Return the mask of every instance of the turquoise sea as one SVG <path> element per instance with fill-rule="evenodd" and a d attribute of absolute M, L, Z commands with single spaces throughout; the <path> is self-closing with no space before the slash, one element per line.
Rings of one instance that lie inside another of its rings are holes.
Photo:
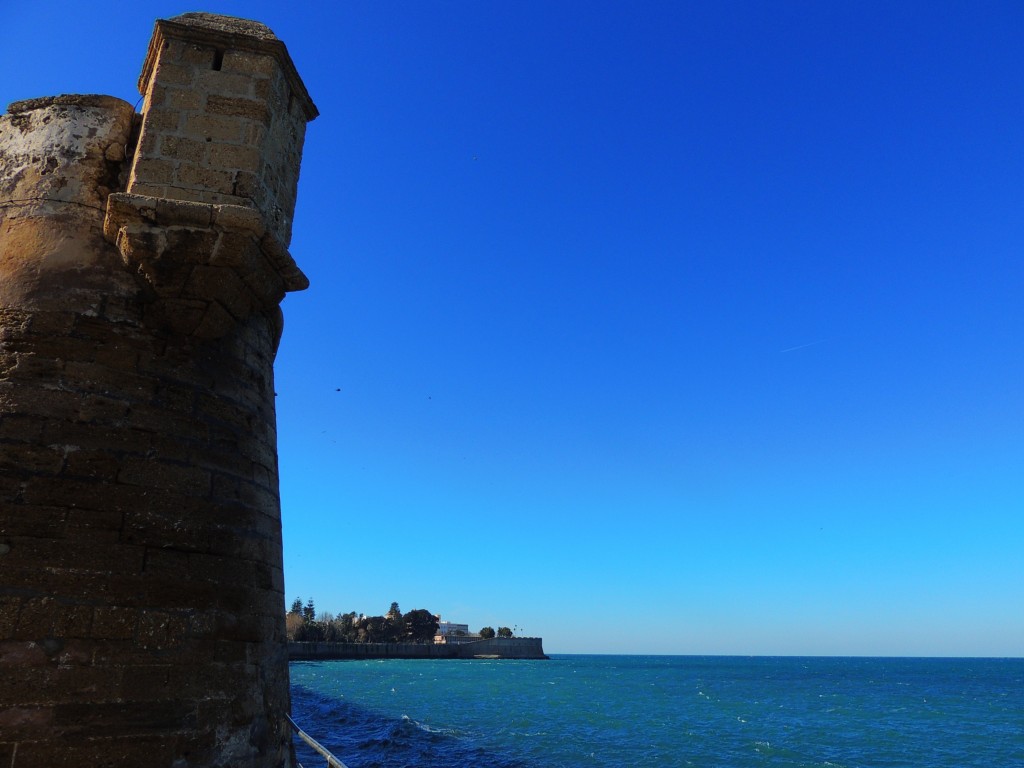
<path fill-rule="evenodd" d="M 291 664 L 293 717 L 351 768 L 469 768 L 549 768 L 657 766 L 877 768 L 887 766 L 926 768 L 1024 768 L 1024 659 L 925 659 L 562 655 L 547 661 L 487 661 L 397 660 L 297 662 Z M 297 745 L 298 758 L 306 768 L 325 764 L 302 745 Z"/>

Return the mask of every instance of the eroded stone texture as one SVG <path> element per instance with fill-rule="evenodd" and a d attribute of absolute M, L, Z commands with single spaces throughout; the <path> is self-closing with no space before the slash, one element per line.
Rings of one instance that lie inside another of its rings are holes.
<path fill-rule="evenodd" d="M 102 243 L 102 216 L 109 194 L 118 190 L 127 167 L 126 154 L 131 137 L 134 111 L 131 105 L 112 97 L 69 95 L 15 102 L 0 119 L 0 236 L 0 303 L 24 308 L 56 302 L 66 308 L 68 300 L 92 301 L 100 294 L 129 295 L 135 291 L 134 282 L 117 267 Z"/>
<path fill-rule="evenodd" d="M 272 364 L 281 327 L 278 303 L 286 291 L 304 288 L 307 282 L 286 251 L 302 140 L 289 144 L 286 174 L 279 166 L 279 139 L 259 144 L 253 158 L 218 136 L 226 116 L 246 124 L 294 125 L 316 115 L 303 88 L 290 107 L 276 97 L 271 83 L 300 84 L 283 45 L 261 24 L 199 14 L 159 22 L 143 76 L 147 99 L 140 127 L 131 106 L 110 97 L 66 96 L 15 103 L 0 120 L 0 679 L 0 764 L 14 768 L 44 765 L 289 767 L 293 761 L 285 715 L 289 709 Z M 239 174 L 244 163 L 264 190 L 250 196 L 212 190 L 212 179 Z M 224 94 L 234 89 L 264 109 L 227 116 Z M 177 113 L 166 100 L 180 78 L 205 89 L 177 88 Z M 170 168 L 169 182 L 161 186 L 148 173 L 162 162 Z M 155 104 L 167 75 L 164 104 Z"/>

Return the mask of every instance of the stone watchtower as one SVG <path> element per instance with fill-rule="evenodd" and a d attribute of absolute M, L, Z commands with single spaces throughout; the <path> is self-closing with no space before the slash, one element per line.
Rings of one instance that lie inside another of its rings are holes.
<path fill-rule="evenodd" d="M 145 99 L 141 118 L 128 103 L 105 96 L 57 96 L 14 103 L 0 120 L 0 765 L 15 768 L 48 765 L 290 767 L 291 763 L 279 496 L 272 366 L 282 326 L 279 304 L 285 293 L 308 286 L 288 251 L 305 124 L 318 115 L 283 44 L 261 23 L 206 14 L 187 14 L 157 23 L 139 84 Z"/>

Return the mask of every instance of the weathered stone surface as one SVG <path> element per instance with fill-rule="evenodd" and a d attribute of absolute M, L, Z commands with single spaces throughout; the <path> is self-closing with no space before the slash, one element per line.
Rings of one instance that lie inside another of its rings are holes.
<path fill-rule="evenodd" d="M 74 275 L 60 300 L 96 301 L 96 288 L 118 296 L 134 289 L 129 275 L 109 272 L 109 251 L 95 247 L 107 195 L 121 184 L 126 144 L 130 143 L 133 109 L 128 103 L 106 96 L 64 96 L 18 101 L 0 119 L 0 212 L 3 223 L 0 234 L 0 307 L 27 308 L 27 302 L 53 299 L 53 286 Z M 110 155 L 121 157 L 121 162 L 109 160 Z"/>
<path fill-rule="evenodd" d="M 140 128 L 129 104 L 106 96 L 63 96 L 18 102 L 0 120 L 0 677 L 0 763 L 11 768 L 72 765 L 277 768 L 293 764 L 287 725 L 288 690 L 272 361 L 281 330 L 280 298 L 308 284 L 287 250 L 304 125 L 317 114 L 281 42 L 259 23 L 202 14 L 158 22 L 140 84 L 146 99 Z"/>

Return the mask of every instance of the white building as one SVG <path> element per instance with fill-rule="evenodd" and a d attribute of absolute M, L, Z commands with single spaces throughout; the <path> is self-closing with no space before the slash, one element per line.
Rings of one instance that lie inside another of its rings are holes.
<path fill-rule="evenodd" d="M 434 639 L 435 644 L 451 644 L 479 640 L 480 638 L 479 634 L 469 632 L 469 624 L 463 624 L 444 621 L 439 621 L 437 633 Z"/>

